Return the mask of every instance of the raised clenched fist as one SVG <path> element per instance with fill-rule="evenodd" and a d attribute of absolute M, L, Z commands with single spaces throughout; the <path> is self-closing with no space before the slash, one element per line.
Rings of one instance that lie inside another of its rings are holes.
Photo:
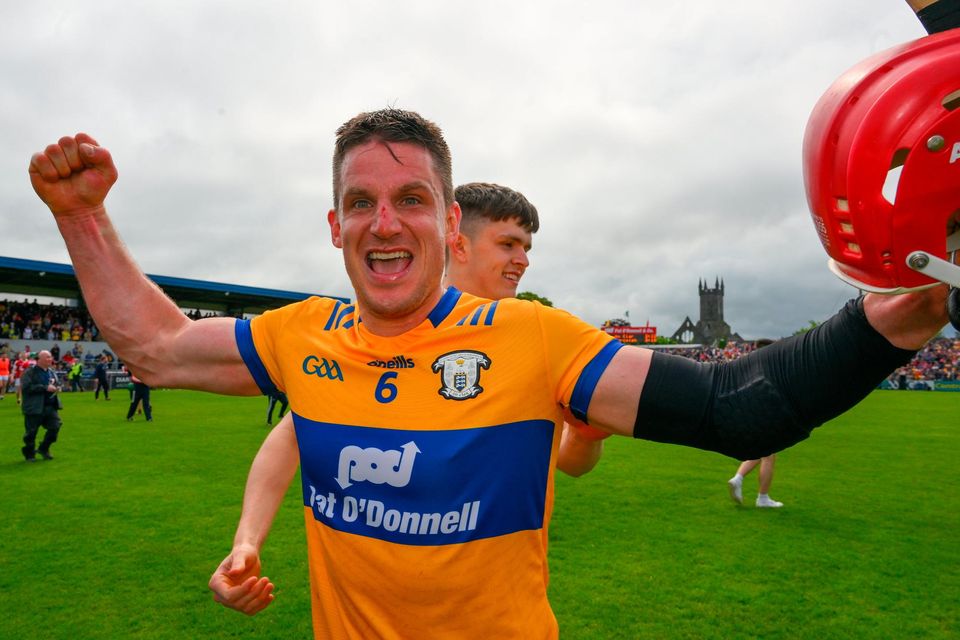
<path fill-rule="evenodd" d="M 81 213 L 100 207 L 118 175 L 109 151 L 101 146 L 88 134 L 79 133 L 74 137 L 66 136 L 32 156 L 29 169 L 32 186 L 38 195 L 56 216 Z"/>

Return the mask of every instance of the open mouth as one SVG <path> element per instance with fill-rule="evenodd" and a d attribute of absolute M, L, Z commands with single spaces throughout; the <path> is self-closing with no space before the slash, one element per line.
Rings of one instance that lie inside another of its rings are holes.
<path fill-rule="evenodd" d="M 520 274 L 514 273 L 503 273 L 503 277 L 508 280 L 514 283 L 519 283 L 520 278 Z"/>
<path fill-rule="evenodd" d="M 392 251 L 390 252 L 371 252 L 367 254 L 366 261 L 368 266 L 375 274 L 382 275 L 395 275 L 400 273 L 407 269 L 412 261 L 412 254 L 407 251 Z"/>

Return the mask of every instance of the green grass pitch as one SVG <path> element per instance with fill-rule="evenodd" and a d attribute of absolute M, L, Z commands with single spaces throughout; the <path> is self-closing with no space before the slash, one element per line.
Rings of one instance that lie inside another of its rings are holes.
<path fill-rule="evenodd" d="M 728 499 L 726 483 L 737 463 L 716 454 L 619 438 L 607 441 L 605 457 L 594 472 L 576 480 L 558 474 L 555 514 L 551 528 L 551 598 L 564 639 L 623 638 L 960 638 L 960 393 L 876 392 L 859 406 L 779 457 L 772 495 L 787 505 L 778 511 L 736 506 Z M 264 571 L 277 583 L 277 600 L 253 619 L 215 605 L 205 584 L 230 547 L 249 463 L 266 433 L 264 398 L 227 398 L 185 391 L 154 391 L 155 422 L 126 422 L 127 393 L 119 390 L 111 402 L 94 401 L 91 394 L 65 394 L 64 427 L 52 461 L 27 465 L 19 455 L 22 420 L 12 395 L 0 402 L 0 501 L 0 639 L 205 638 L 305 638 L 311 635 L 303 521 L 296 479 L 263 552 Z M 756 471 L 744 483 L 745 505 L 753 505 Z"/>

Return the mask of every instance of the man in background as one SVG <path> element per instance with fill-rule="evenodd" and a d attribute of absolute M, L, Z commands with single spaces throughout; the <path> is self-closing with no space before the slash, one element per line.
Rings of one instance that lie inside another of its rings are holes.
<path fill-rule="evenodd" d="M 83 367 L 81 362 L 78 358 L 71 366 L 67 377 L 70 384 L 70 390 L 73 392 L 77 392 L 82 391 L 81 383 Z"/>
<path fill-rule="evenodd" d="M 107 374 L 108 360 L 107 356 L 102 355 L 99 360 L 95 368 L 95 377 L 96 381 L 95 392 L 95 400 L 97 400 L 102 389 L 105 400 L 110 400 L 109 395 L 109 386 Z"/>
<path fill-rule="evenodd" d="M 769 491 L 772 481 L 775 466 L 776 454 L 757 459 L 747 460 L 741 462 L 736 473 L 728 482 L 728 488 L 732 500 L 739 504 L 743 503 L 742 486 L 744 477 L 759 465 L 759 489 L 757 498 L 755 503 L 758 508 L 779 508 L 783 506 L 782 502 L 774 500 L 769 496 Z M 756 341 L 755 348 L 759 349 L 774 343 L 769 339 L 761 339 Z"/>
<path fill-rule="evenodd" d="M 29 352 L 24 351 L 18 354 L 17 360 L 14 362 L 13 369 L 14 385 L 18 405 L 22 403 L 22 376 L 35 362 L 31 361 Z"/>
<path fill-rule="evenodd" d="M 132 394 L 132 398 L 126 418 L 127 422 L 132 422 L 135 414 L 138 412 L 138 407 L 142 402 L 142 410 L 147 422 L 152 422 L 152 407 L 150 401 L 150 387 L 135 375 L 131 373 L 130 379 L 133 385 Z"/>
<path fill-rule="evenodd" d="M 521 193 L 500 185 L 485 183 L 468 183 L 455 188 L 455 198 L 462 211 L 460 231 L 447 256 L 445 284 L 476 296 L 497 300 L 516 296 L 518 284 L 529 264 L 528 253 L 532 248 L 532 235 L 539 230 L 538 211 Z M 569 475 L 578 477 L 592 470 L 602 454 L 602 440 L 609 435 L 579 421 L 567 414 L 556 466 Z"/>
<path fill-rule="evenodd" d="M 0 399 L 2 399 L 7 391 L 10 378 L 11 364 L 8 352 L 4 351 L 0 353 Z"/>
<path fill-rule="evenodd" d="M 44 350 L 38 353 L 36 364 L 25 372 L 21 378 L 22 410 L 25 417 L 25 433 L 23 439 L 22 453 L 27 462 L 35 462 L 37 453 L 45 460 L 52 460 L 53 456 L 49 452 L 51 445 L 57 441 L 61 422 L 58 412 L 60 404 L 57 394 L 60 389 L 57 383 L 55 375 L 50 369 L 53 359 L 49 351 Z M 35 446 L 36 436 L 41 425 L 46 430 L 39 448 Z"/>

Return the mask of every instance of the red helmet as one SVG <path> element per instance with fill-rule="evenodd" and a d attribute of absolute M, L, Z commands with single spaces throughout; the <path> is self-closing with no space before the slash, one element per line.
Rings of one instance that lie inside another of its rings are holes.
<path fill-rule="evenodd" d="M 960 249 L 960 98 L 960 28 L 897 46 L 868 58 L 842 75 L 817 102 L 807 125 L 803 147 L 805 184 L 810 211 L 833 272 L 845 281 L 863 290 L 884 293 L 900 293 L 932 286 L 942 281 L 960 288 L 960 267 L 951 262 L 949 253 Z"/>

